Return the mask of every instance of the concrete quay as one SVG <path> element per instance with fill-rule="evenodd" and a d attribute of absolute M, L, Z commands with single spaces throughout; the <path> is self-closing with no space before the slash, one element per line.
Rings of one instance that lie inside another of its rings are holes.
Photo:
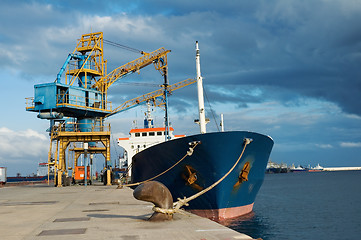
<path fill-rule="evenodd" d="M 357 171 L 361 170 L 361 167 L 327 167 L 323 168 L 323 171 Z"/>
<path fill-rule="evenodd" d="M 195 239 L 206 240 L 217 239 L 253 239 L 249 236 L 237 232 L 210 220 L 188 213 L 184 215 L 176 213 L 172 221 L 158 222 L 151 222 L 147 221 L 153 212 L 151 203 L 139 201 L 132 197 L 133 190 L 128 188 L 118 189 L 114 186 L 74 186 L 58 188 L 44 184 L 34 184 L 36 185 L 6 186 L 0 189 L 0 239 L 5 240 L 37 240 L 50 239 L 54 240 L 67 239 L 98 239 L 142 240 L 147 239 Z"/>

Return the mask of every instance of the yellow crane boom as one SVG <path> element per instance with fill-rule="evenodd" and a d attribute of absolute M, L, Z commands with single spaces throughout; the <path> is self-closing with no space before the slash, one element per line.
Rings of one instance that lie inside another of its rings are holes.
<path fill-rule="evenodd" d="M 143 56 L 130 62 L 123 65 L 115 69 L 95 83 L 92 87 L 97 89 L 103 92 L 107 92 L 107 89 L 116 81 L 120 78 L 126 75 L 137 71 L 153 63 L 156 69 L 159 70 L 165 69 L 167 66 L 167 55 L 170 51 L 162 47 L 150 53 L 143 52 Z"/>
<path fill-rule="evenodd" d="M 136 106 L 137 105 L 143 102 L 149 101 L 153 101 L 154 105 L 157 106 L 161 106 L 165 103 L 163 101 L 159 103 L 159 102 L 156 101 L 156 98 L 163 97 L 164 95 L 164 89 L 158 89 L 158 90 L 148 93 L 136 98 L 134 98 L 125 102 L 119 106 L 117 108 L 113 109 L 111 113 L 105 116 L 106 117 L 116 114 L 120 112 Z M 168 86 L 166 90 L 170 93 L 173 91 L 178 89 L 192 84 L 196 82 L 196 80 L 190 78 Z"/>

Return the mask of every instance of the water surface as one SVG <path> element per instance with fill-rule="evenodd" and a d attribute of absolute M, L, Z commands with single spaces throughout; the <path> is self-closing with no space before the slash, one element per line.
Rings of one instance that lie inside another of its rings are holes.
<path fill-rule="evenodd" d="M 228 227 L 256 238 L 261 238 L 265 240 L 302 239 L 315 239 L 319 240 L 344 239 L 361 239 L 361 171 L 341 171 L 337 172 L 314 172 L 310 173 L 306 172 L 275 174 L 266 174 L 264 182 L 257 197 L 254 207 L 254 211 L 250 214 L 227 222 Z"/>

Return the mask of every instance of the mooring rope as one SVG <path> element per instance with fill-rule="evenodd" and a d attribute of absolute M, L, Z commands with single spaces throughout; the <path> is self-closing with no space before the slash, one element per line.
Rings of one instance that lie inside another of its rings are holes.
<path fill-rule="evenodd" d="M 157 207 L 153 207 L 153 211 L 157 212 L 171 215 L 177 212 L 180 212 L 180 208 L 185 205 L 185 206 L 189 206 L 188 202 L 198 197 L 212 189 L 216 186 L 228 176 L 234 169 L 238 164 L 243 155 L 246 148 L 248 144 L 252 143 L 252 139 L 246 138 L 245 138 L 243 144 L 244 142 L 244 146 L 242 151 L 238 159 L 232 167 L 224 176 L 207 188 L 187 198 L 186 197 L 182 198 L 184 199 L 178 198 L 178 201 L 173 203 L 173 208 L 171 209 L 165 209 Z"/>
<path fill-rule="evenodd" d="M 196 146 L 201 143 L 200 141 L 196 141 L 191 143 L 192 144 L 191 146 L 185 155 L 178 161 L 173 165 L 166 170 L 159 174 L 153 177 L 143 181 L 135 183 L 127 184 L 119 184 L 117 188 L 120 189 L 124 187 L 126 187 L 137 186 L 143 183 L 151 181 L 164 174 L 169 171 L 181 162 L 188 156 L 191 156 L 193 153 Z"/>

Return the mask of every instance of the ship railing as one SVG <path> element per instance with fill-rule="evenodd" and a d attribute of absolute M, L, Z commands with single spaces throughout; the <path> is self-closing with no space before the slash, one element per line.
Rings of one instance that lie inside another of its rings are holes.
<path fill-rule="evenodd" d="M 110 132 L 110 124 L 104 124 L 100 122 L 102 121 L 96 121 L 92 123 L 81 123 L 69 121 L 65 121 L 60 125 L 56 129 L 57 132 L 71 132 L 75 133 L 98 132 Z"/>
<path fill-rule="evenodd" d="M 93 70 L 99 73 L 99 75 L 102 71 L 103 70 L 100 63 L 90 56 L 82 70 L 85 71 L 89 70 Z M 73 72 L 80 70 L 80 67 L 84 61 L 85 60 L 79 60 L 75 59 L 70 61 L 69 62 L 67 71 L 68 73 Z"/>
<path fill-rule="evenodd" d="M 66 94 L 57 94 L 57 107 L 62 106 L 71 106 L 77 108 L 90 109 L 94 110 L 98 110 L 110 112 L 112 110 L 112 106 L 111 102 L 100 99 L 93 98 L 80 96 L 76 95 Z"/>

